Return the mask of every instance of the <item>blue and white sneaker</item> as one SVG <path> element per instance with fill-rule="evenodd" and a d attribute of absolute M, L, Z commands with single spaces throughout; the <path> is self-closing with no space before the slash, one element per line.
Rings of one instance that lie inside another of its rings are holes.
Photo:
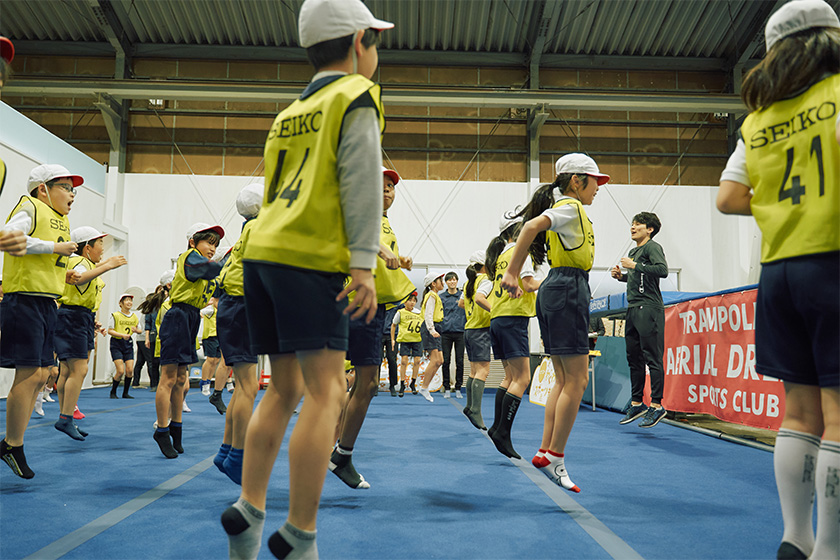
<path fill-rule="evenodd" d="M 650 406 L 644 416 L 644 419 L 640 422 L 639 427 L 646 428 L 650 428 L 656 425 L 666 416 L 667 412 L 664 407 L 656 408 Z"/>
<path fill-rule="evenodd" d="M 643 404 L 637 405 L 631 405 L 627 409 L 625 416 L 618 422 L 622 425 L 628 424 L 632 422 L 645 415 L 648 410 L 647 406 Z"/>

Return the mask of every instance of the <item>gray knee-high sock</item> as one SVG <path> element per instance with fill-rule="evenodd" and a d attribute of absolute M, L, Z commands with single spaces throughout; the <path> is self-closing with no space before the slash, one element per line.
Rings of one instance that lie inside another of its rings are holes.
<path fill-rule="evenodd" d="M 837 558 L 840 553 L 840 501 L 840 443 L 823 440 L 819 452 L 816 464 L 816 485 L 817 519 L 816 542 L 810 557 L 815 559 L 824 558 Z"/>
<path fill-rule="evenodd" d="M 306 531 L 298 528 L 287 521 L 282 527 L 269 538 L 268 545 L 271 552 L 278 558 L 293 560 L 319 560 L 316 542 L 316 531 Z"/>
<path fill-rule="evenodd" d="M 229 538 L 229 556 L 231 560 L 251 560 L 256 558 L 260 548 L 262 534 L 265 518 L 265 512 L 258 509 L 241 497 L 221 515 L 222 524 Z"/>
<path fill-rule="evenodd" d="M 472 394 L 471 389 L 474 379 L 475 378 L 469 377 L 466 383 L 466 388 L 467 402 L 465 407 L 467 410 L 471 410 L 472 400 Z"/>
<path fill-rule="evenodd" d="M 472 402 L 471 411 L 473 411 L 480 416 L 482 411 L 482 400 L 486 381 L 477 378 L 474 379 L 471 387 L 472 393 Z"/>
<path fill-rule="evenodd" d="M 817 456 L 819 452 L 820 438 L 814 435 L 783 428 L 779 430 L 775 443 L 774 458 L 774 470 L 783 518 L 784 532 L 782 540 L 795 546 L 808 557 L 814 545 L 814 537 L 812 519 Z"/>

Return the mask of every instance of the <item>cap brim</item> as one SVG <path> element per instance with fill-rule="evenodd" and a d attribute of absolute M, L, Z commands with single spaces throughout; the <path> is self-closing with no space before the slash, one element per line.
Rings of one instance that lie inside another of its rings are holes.
<path fill-rule="evenodd" d="M 382 31 L 394 28 L 394 23 L 376 19 L 374 20 L 368 28 L 374 29 L 378 31 Z"/>
<path fill-rule="evenodd" d="M 392 170 L 384 170 L 382 175 L 389 177 L 396 186 L 400 181 L 400 178 L 397 172 Z"/>
<path fill-rule="evenodd" d="M 7 63 L 11 63 L 13 61 L 15 53 L 15 49 L 13 43 L 8 38 L 4 37 L 0 37 L 0 55 Z"/>
<path fill-rule="evenodd" d="M 224 238 L 225 233 L 223 228 L 218 225 L 216 225 L 211 227 L 196 231 L 193 235 L 193 237 L 197 234 L 203 232 L 209 231 L 213 231 L 217 233 L 220 237 L 220 238 Z"/>
<path fill-rule="evenodd" d="M 596 178 L 598 186 L 601 186 L 605 184 L 610 180 L 610 175 L 591 173 L 587 174 L 595 178 Z"/>

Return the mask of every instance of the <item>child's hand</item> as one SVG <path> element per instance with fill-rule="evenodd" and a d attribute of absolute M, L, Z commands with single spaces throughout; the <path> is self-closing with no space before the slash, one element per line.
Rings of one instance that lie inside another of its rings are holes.
<path fill-rule="evenodd" d="M 16 230 L 10 230 L 6 231 L 0 231 L 0 251 L 6 252 L 13 256 L 19 257 L 26 255 L 26 236 L 22 231 Z"/>
<path fill-rule="evenodd" d="M 501 283 L 501 288 L 507 291 L 510 295 L 510 297 L 515 299 L 521 297 L 522 293 L 518 280 L 514 276 L 510 271 L 506 271 L 503 276 Z"/>
<path fill-rule="evenodd" d="M 610 270 L 611 274 L 611 276 L 615 279 L 621 279 L 622 275 L 622 274 L 618 265 L 616 265 Z"/>
<path fill-rule="evenodd" d="M 74 270 L 67 270 L 65 276 L 65 283 L 71 285 L 75 285 L 80 281 L 81 277 L 81 273 Z"/>
<path fill-rule="evenodd" d="M 411 257 L 401 256 L 400 259 L 400 267 L 410 271 L 412 268 L 413 264 L 413 260 Z"/>
<path fill-rule="evenodd" d="M 63 242 L 59 243 L 55 243 L 53 253 L 58 254 L 65 256 L 71 256 L 75 252 L 77 248 L 77 244 L 72 242 Z"/>
<path fill-rule="evenodd" d="M 398 257 L 390 250 L 386 246 L 381 246 L 378 256 L 383 259 L 386 263 L 386 267 L 390 270 L 396 270 L 400 268 L 400 261 Z"/>
<path fill-rule="evenodd" d="M 125 257 L 121 255 L 117 256 L 114 256 L 106 260 L 105 264 L 108 268 L 108 270 L 112 270 L 120 267 L 127 264 L 127 261 Z"/>
<path fill-rule="evenodd" d="M 351 319 L 357 319 L 364 316 L 366 323 L 370 323 L 373 319 L 376 313 L 377 305 L 376 293 L 373 272 L 368 269 L 350 269 L 350 281 L 340 293 L 336 297 L 336 301 L 340 301 L 344 298 L 351 292 L 355 290 L 357 295 L 344 311 L 344 315 L 352 312 Z"/>

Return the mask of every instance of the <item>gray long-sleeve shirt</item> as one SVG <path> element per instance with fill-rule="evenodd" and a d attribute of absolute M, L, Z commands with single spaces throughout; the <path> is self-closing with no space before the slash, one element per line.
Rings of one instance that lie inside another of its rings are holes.
<path fill-rule="evenodd" d="M 627 274 L 622 275 L 621 281 L 627 282 L 627 295 L 628 307 L 638 307 L 644 305 L 663 307 L 662 297 L 659 285 L 659 280 L 668 276 L 668 268 L 662 246 L 651 240 L 641 246 L 632 248 L 629 252 L 629 256 L 636 264 L 636 269 L 628 269 Z"/>

